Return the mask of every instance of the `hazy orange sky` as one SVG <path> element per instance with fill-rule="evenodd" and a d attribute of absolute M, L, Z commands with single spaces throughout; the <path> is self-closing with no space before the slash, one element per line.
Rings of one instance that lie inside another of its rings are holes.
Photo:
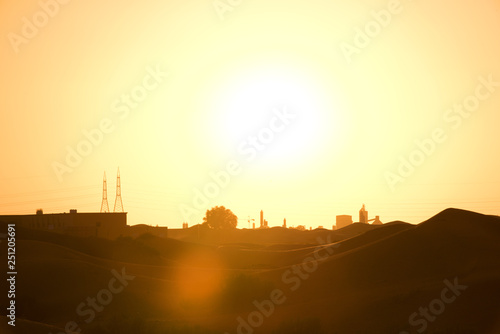
<path fill-rule="evenodd" d="M 130 224 L 145 223 L 181 227 L 184 220 L 191 225 L 200 222 L 206 209 L 216 205 L 228 206 L 240 219 L 239 227 L 247 227 L 247 217 L 257 219 L 262 208 L 270 226 L 281 225 L 285 216 L 289 225 L 323 226 L 331 228 L 337 214 L 351 214 L 356 222 L 359 208 L 365 202 L 370 218 L 380 214 L 383 223 L 397 219 L 417 223 L 447 207 L 458 207 L 491 214 L 500 214 L 500 5 L 500 1 L 294 1 L 234 0 L 118 2 L 120 1 L 0 1 L 1 59 L 0 95 L 1 115 L 0 214 L 34 213 L 38 207 L 47 212 L 100 211 L 103 171 L 107 172 L 109 205 L 113 209 L 117 166 L 121 170 L 123 202 Z M 219 174 L 219 184 L 212 181 Z"/>

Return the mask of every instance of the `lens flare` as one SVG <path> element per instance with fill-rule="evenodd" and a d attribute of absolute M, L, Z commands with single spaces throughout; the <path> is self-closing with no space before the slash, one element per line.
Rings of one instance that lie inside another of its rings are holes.
<path fill-rule="evenodd" d="M 224 279 L 223 270 L 223 266 L 219 259 L 213 253 L 201 252 L 192 252 L 181 257 L 178 262 L 183 265 L 179 266 L 174 276 L 177 295 L 179 302 L 202 303 L 211 299 L 222 289 Z"/>

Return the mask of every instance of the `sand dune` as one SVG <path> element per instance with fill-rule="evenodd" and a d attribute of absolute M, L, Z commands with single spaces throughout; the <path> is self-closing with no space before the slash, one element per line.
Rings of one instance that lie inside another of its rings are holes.
<path fill-rule="evenodd" d="M 23 332 L 40 333 L 64 328 L 68 321 L 75 321 L 87 333 L 110 333 L 125 324 L 121 332 L 141 328 L 149 333 L 178 332 L 206 333 L 211 331 L 237 333 L 238 317 L 245 319 L 257 309 L 254 303 L 267 300 L 274 289 L 280 289 L 285 299 L 261 325 L 254 329 L 255 333 L 287 332 L 294 333 L 398 333 L 403 330 L 413 334 L 419 327 L 409 322 L 409 316 L 442 295 L 446 280 L 468 287 L 436 319 L 427 323 L 426 333 L 496 333 L 500 316 L 500 218 L 456 209 L 448 209 L 418 225 L 395 222 L 377 227 L 358 224 L 339 230 L 292 231 L 281 229 L 234 231 L 234 240 L 225 235 L 224 244 L 208 246 L 151 236 L 115 241 L 84 239 L 27 231 L 18 234 L 18 323 Z M 113 278 L 114 272 L 123 270 L 133 278 L 123 291 L 113 296 L 113 300 L 89 324 L 76 310 L 80 303 L 106 289 Z M 243 238 L 250 235 L 259 236 L 259 242 Z M 319 253 L 322 261 L 314 261 Z"/>
<path fill-rule="evenodd" d="M 418 226 L 404 229 L 384 239 L 366 244 L 341 253 L 342 245 L 338 248 L 339 254 L 334 254 L 303 282 L 300 289 L 290 295 L 288 314 L 293 310 L 293 303 L 297 304 L 295 312 L 303 317 L 318 317 L 329 320 L 324 322 L 330 328 L 343 332 L 382 333 L 410 327 L 408 323 L 409 315 L 439 296 L 445 279 L 452 280 L 457 277 L 461 283 L 469 286 L 467 293 L 447 310 L 447 315 L 439 318 L 433 325 L 434 330 L 454 329 L 459 328 L 479 333 L 487 333 L 488 328 L 500 314 L 500 222 L 498 218 L 453 209 L 446 210 Z M 302 307 L 305 302 L 311 307 Z M 367 237 L 368 233 L 359 237 Z"/>

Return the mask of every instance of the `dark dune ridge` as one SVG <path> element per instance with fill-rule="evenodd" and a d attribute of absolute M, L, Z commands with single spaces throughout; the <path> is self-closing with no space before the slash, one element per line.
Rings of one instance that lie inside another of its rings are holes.
<path fill-rule="evenodd" d="M 18 276 L 16 301 L 18 305 L 16 329 L 6 326 L 7 320 L 2 318 L 1 333 L 61 333 L 69 321 L 74 321 L 84 333 L 237 333 L 239 325 L 241 333 L 346 333 L 417 333 L 426 320 L 425 333 L 500 333 L 500 218 L 457 209 L 447 209 L 418 225 L 395 222 L 378 226 L 355 224 L 340 230 L 291 231 L 280 228 L 264 230 L 239 230 L 220 236 L 209 230 L 202 245 L 194 243 L 199 234 L 194 227 L 180 241 L 148 235 L 111 241 L 89 238 L 78 238 L 20 229 L 17 235 Z M 108 286 L 113 271 L 123 270 L 136 277 L 88 323 L 76 311 L 77 306 Z M 443 303 L 445 309 L 429 321 L 417 313 L 442 296 L 442 291 L 448 286 L 446 282 L 464 287 L 451 303 Z M 272 313 L 255 328 L 249 324 L 249 316 L 259 310 L 256 305 L 270 299 L 270 293 L 279 288 L 285 301 L 281 304 L 274 304 Z M 311 262 L 320 253 L 325 260 Z M 7 306 L 3 297 L 0 305 L 4 311 Z M 250 327 L 241 327 L 241 319 Z M 206 283 L 209 287 L 208 292 L 202 288 Z M 412 323 L 408 320 L 417 311 Z"/>

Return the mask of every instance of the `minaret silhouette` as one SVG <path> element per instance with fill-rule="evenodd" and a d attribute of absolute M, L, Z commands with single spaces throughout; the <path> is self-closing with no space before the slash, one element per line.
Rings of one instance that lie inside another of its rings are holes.
<path fill-rule="evenodd" d="M 101 208 L 100 212 L 103 213 L 109 212 L 109 209 L 107 197 L 107 187 L 106 174 L 104 171 L 103 184 L 103 196 L 102 201 Z"/>
<path fill-rule="evenodd" d="M 117 182 L 116 195 L 114 207 L 114 212 L 124 212 L 124 210 L 121 195 L 120 172 L 118 167 L 117 178 Z"/>

